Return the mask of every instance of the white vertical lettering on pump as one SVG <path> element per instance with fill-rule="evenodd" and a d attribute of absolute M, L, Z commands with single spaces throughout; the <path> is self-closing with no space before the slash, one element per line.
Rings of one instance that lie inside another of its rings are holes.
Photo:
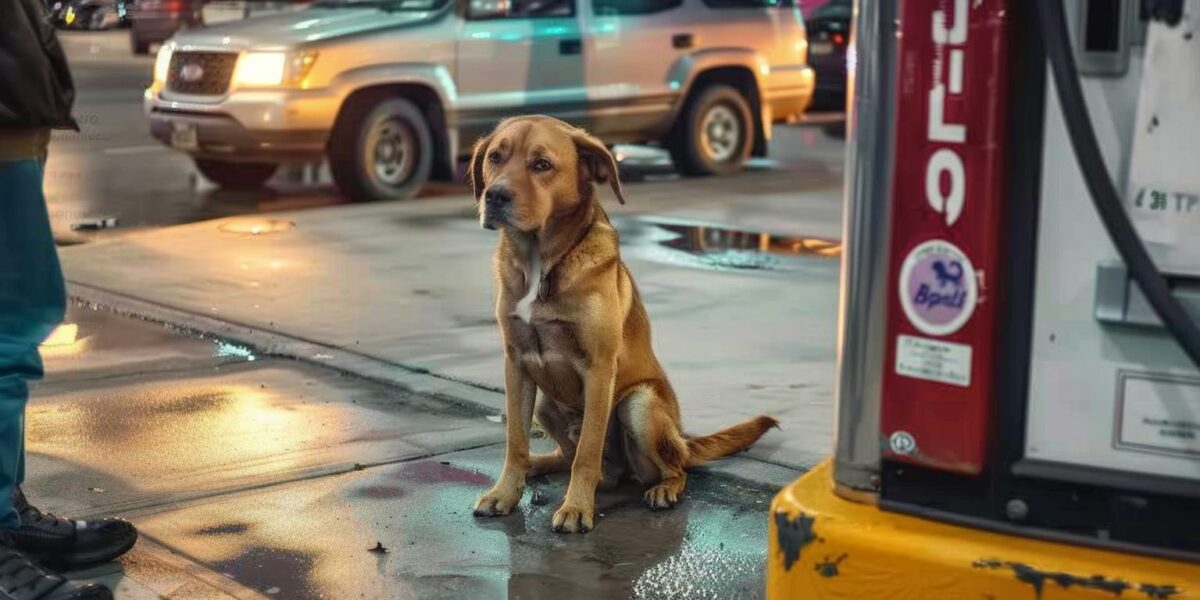
<path fill-rule="evenodd" d="M 928 112 L 928 140 L 960 144 L 966 141 L 966 128 L 964 124 L 946 123 L 945 118 L 945 106 L 947 95 L 947 84 L 942 76 L 948 72 L 948 94 L 958 94 L 962 92 L 965 49 L 960 47 L 948 49 L 948 64 L 944 61 L 946 45 L 963 45 L 967 39 L 967 0 L 954 0 L 953 27 L 946 29 L 946 15 L 944 11 L 933 11 L 932 41 L 942 50 L 934 64 L 933 85 L 929 93 Z M 961 156 L 951 148 L 941 148 L 932 154 L 927 162 L 925 187 L 927 200 L 934 210 L 945 215 L 947 225 L 953 225 L 961 214 L 965 198 L 965 170 Z M 941 181 L 943 172 L 948 175 L 950 184 L 948 191 L 943 195 Z"/>

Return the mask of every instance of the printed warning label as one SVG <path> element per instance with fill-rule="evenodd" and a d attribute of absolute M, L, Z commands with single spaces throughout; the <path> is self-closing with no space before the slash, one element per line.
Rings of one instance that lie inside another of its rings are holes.
<path fill-rule="evenodd" d="M 1200 381 L 1172 377 L 1122 372 L 1121 379 L 1116 446 L 1119 448 L 1185 456 L 1200 459 Z"/>
<path fill-rule="evenodd" d="M 972 347 L 967 345 L 904 335 L 897 337 L 896 373 L 904 376 L 965 387 L 969 387 L 971 379 L 971 369 Z"/>

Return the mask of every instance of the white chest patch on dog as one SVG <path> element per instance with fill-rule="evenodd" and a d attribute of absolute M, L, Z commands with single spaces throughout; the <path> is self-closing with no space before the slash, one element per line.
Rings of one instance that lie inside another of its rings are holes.
<path fill-rule="evenodd" d="M 528 262 L 528 268 L 526 272 L 527 290 L 525 296 L 518 301 L 513 314 L 527 323 L 531 322 L 532 303 L 537 297 L 542 277 L 542 259 L 536 245 L 532 245 Z"/>

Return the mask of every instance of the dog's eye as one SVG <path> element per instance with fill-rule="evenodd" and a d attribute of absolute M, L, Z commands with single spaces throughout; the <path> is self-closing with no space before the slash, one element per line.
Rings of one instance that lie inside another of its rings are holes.
<path fill-rule="evenodd" d="M 502 159 L 501 152 L 494 150 L 488 154 L 488 159 L 491 163 L 496 164 L 500 163 Z"/>
<path fill-rule="evenodd" d="M 530 168 L 535 172 L 545 172 L 550 171 L 553 167 L 552 163 L 548 160 L 544 158 L 538 158 L 531 163 Z"/>

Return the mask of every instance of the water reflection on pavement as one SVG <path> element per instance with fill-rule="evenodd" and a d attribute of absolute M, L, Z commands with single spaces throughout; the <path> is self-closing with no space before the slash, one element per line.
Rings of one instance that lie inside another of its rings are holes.
<path fill-rule="evenodd" d="M 566 490 L 566 476 L 532 478 L 519 509 L 507 517 L 480 520 L 472 516 L 473 500 L 490 486 L 503 460 L 503 426 L 481 411 L 301 363 L 220 350 L 231 342 L 183 335 L 155 323 L 129 319 L 79 305 L 69 315 L 74 341 L 62 334 L 59 347 L 78 350 L 50 359 L 51 380 L 39 386 L 29 412 L 29 475 L 26 488 L 48 509 L 80 517 L 111 513 L 132 519 L 147 539 L 265 596 L 284 598 L 752 598 L 762 596 L 767 507 L 774 489 L 796 474 L 786 470 L 764 483 L 747 483 L 712 470 L 698 469 L 691 474 L 685 499 L 674 510 L 653 512 L 641 505 L 641 490 L 632 483 L 597 496 L 598 528 L 588 535 L 553 534 L 548 522 Z M 763 464 L 738 458 L 718 463 L 747 473 Z M 132 357 L 123 370 L 113 366 L 118 355 Z M 547 440 L 538 438 L 535 450 L 546 450 Z"/>

